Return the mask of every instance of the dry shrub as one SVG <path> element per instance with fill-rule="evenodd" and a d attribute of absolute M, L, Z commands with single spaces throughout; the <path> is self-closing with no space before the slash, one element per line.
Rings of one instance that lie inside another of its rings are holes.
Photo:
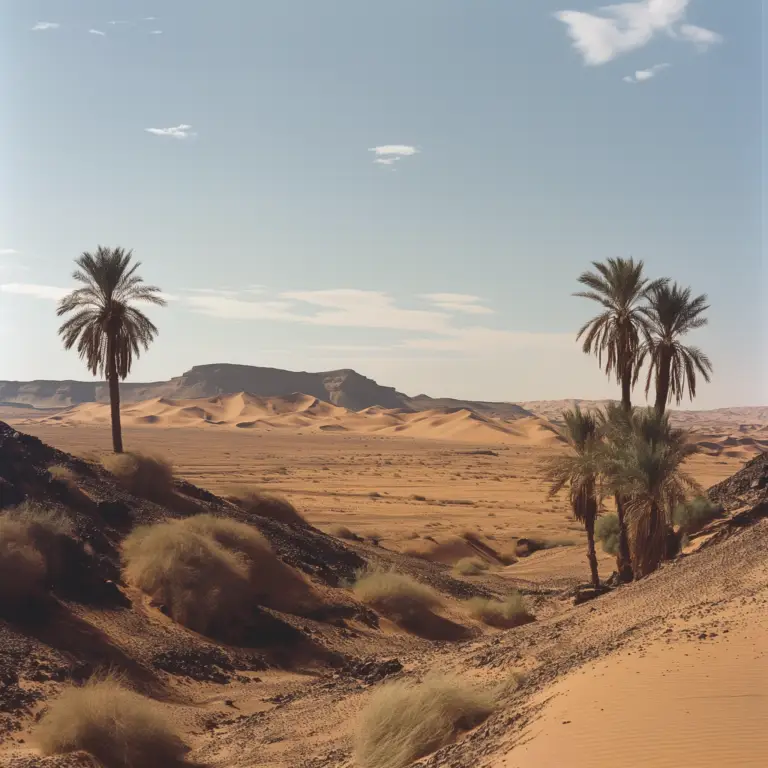
<path fill-rule="evenodd" d="M 469 600 L 466 604 L 468 612 L 473 618 L 477 619 L 490 626 L 502 628 L 510 628 L 531 622 L 536 618 L 528 612 L 522 597 L 519 592 L 513 592 L 502 601 L 477 597 Z"/>
<path fill-rule="evenodd" d="M 74 483 L 77 479 L 77 475 L 70 468 L 63 465 L 53 465 L 48 468 L 48 471 L 52 478 L 67 483 Z"/>
<path fill-rule="evenodd" d="M 108 454 L 102 457 L 101 462 L 105 469 L 112 474 L 124 488 L 134 495 L 151 499 L 166 499 L 173 491 L 173 472 L 172 465 L 165 459 L 136 452 L 128 452 L 117 454 Z"/>
<path fill-rule="evenodd" d="M 436 676 L 429 676 L 420 684 L 401 680 L 382 684 L 372 693 L 360 717 L 355 738 L 355 758 L 361 768 L 401 768 L 449 743 L 458 732 L 471 729 L 487 718 L 496 709 L 496 699 L 493 693 L 476 688 L 459 678 Z"/>
<path fill-rule="evenodd" d="M 73 525 L 61 514 L 34 503 L 25 503 L 0 515 L 0 603 L 4 605 L 16 605 L 26 599 L 41 596 L 47 584 L 54 583 L 65 574 L 67 545 L 74 533 Z"/>
<path fill-rule="evenodd" d="M 122 687 L 118 679 L 108 677 L 100 680 L 93 680 L 81 687 L 69 687 L 54 701 L 33 737 L 44 755 L 53 755 L 84 751 L 96 758 L 107 768 L 168 768 L 182 765 L 187 748 L 154 702 Z"/>
<path fill-rule="evenodd" d="M 621 529 L 617 514 L 606 514 L 599 517 L 596 522 L 595 529 L 595 538 L 601 543 L 603 551 L 611 555 L 618 555 Z"/>
<path fill-rule="evenodd" d="M 673 512 L 673 523 L 678 526 L 685 535 L 696 532 L 714 519 L 722 516 L 724 509 L 710 501 L 707 497 L 699 496 L 688 502 L 677 505 Z"/>
<path fill-rule="evenodd" d="M 289 612 L 314 607 L 317 601 L 308 583 L 293 569 L 278 558 L 258 531 L 250 525 L 205 514 L 138 528 L 123 541 L 124 577 L 164 606 L 174 620 L 201 633 L 215 636 L 238 637 L 246 625 L 249 613 L 257 604 Z"/>
<path fill-rule="evenodd" d="M 443 604 L 440 596 L 430 587 L 404 574 L 382 570 L 371 570 L 360 573 L 353 587 L 353 592 L 360 601 L 396 619 L 408 619 L 433 610 Z"/>
<path fill-rule="evenodd" d="M 242 555 L 227 550 L 212 539 L 198 533 L 178 520 L 136 528 L 123 542 L 124 572 L 125 578 L 165 607 L 167 612 L 175 621 L 203 634 L 217 635 L 230 623 L 241 623 L 245 607 L 252 603 L 252 591 L 246 558 Z"/>
<path fill-rule="evenodd" d="M 351 531 L 348 527 L 341 525 L 334 525 L 329 528 L 329 534 L 334 537 L 346 540 L 359 540 L 359 537 Z"/>
<path fill-rule="evenodd" d="M 275 520 L 281 523 L 308 526 L 307 522 L 291 503 L 282 497 L 267 493 L 255 488 L 245 488 L 232 491 L 229 496 L 237 505 L 249 513 Z"/>
<path fill-rule="evenodd" d="M 489 566 L 485 561 L 478 557 L 467 557 L 459 560 L 454 566 L 455 573 L 459 575 L 468 576 L 478 575 L 488 570 Z"/>

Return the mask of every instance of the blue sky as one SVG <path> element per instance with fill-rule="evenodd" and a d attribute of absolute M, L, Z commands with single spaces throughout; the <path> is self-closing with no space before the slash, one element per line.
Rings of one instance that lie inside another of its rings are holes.
<path fill-rule="evenodd" d="M 172 296 L 167 309 L 150 309 L 162 333 L 153 348 L 134 366 L 134 381 L 176 376 L 196 363 L 232 362 L 310 370 L 351 367 L 411 394 L 515 400 L 616 395 L 617 389 L 577 347 L 574 332 L 594 311 L 589 302 L 570 296 L 589 261 L 624 255 L 644 259 L 650 276 L 668 275 L 711 297 L 710 326 L 689 339 L 711 354 L 716 378 L 699 392 L 697 407 L 766 403 L 766 284 L 761 235 L 761 3 L 756 0 L 646 0 L 605 9 L 591 0 L 396 0 L 383 4 L 354 0 L 253 2 L 177 0 L 3 0 L 0 47 L 2 96 L 0 159 L 0 379 L 89 378 L 77 355 L 60 350 L 54 300 L 71 285 L 72 258 L 98 244 L 133 247 L 146 279 Z"/>

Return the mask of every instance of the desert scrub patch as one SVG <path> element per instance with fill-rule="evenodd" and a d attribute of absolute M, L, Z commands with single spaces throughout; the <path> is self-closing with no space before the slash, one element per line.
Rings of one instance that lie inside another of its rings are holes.
<path fill-rule="evenodd" d="M 173 492 L 173 469 L 171 464 L 163 458 L 135 452 L 127 452 L 118 454 L 108 454 L 102 457 L 101 462 L 103 467 L 114 476 L 123 487 L 134 495 L 151 499 L 164 499 Z"/>
<path fill-rule="evenodd" d="M 307 522 L 294 506 L 287 500 L 277 495 L 268 493 L 256 488 L 244 488 L 231 491 L 228 497 L 238 506 L 247 512 L 255 515 L 272 519 L 282 523 L 306 526 Z"/>
<path fill-rule="evenodd" d="M 487 718 L 497 707 L 495 693 L 475 687 L 461 679 L 447 676 L 429 675 L 422 683 L 400 680 L 382 684 L 371 693 L 359 719 L 354 740 L 354 750 L 357 763 L 362 768 L 402 768 L 451 742 L 458 732 L 471 729 Z"/>
<path fill-rule="evenodd" d="M 502 600 L 490 599 L 478 597 L 470 599 L 466 604 L 467 610 L 470 615 L 488 625 L 501 628 L 510 628 L 531 622 L 535 618 L 528 610 L 521 594 L 515 591 Z"/>
<path fill-rule="evenodd" d="M 599 541 L 604 552 L 611 555 L 618 555 L 621 529 L 617 514 L 606 514 L 598 517 L 595 526 L 595 539 Z"/>
<path fill-rule="evenodd" d="M 391 571 L 374 569 L 365 571 L 359 574 L 353 586 L 353 592 L 360 601 L 396 619 L 407 619 L 442 606 L 442 599 L 432 588 L 404 574 Z"/>
<path fill-rule="evenodd" d="M 488 570 L 490 566 L 485 561 L 478 557 L 465 557 L 457 561 L 453 568 L 454 572 L 459 575 L 468 576 L 478 575 Z"/>
<path fill-rule="evenodd" d="M 722 508 L 703 496 L 699 496 L 690 501 L 676 506 L 673 513 L 673 523 L 678 526 L 683 533 L 688 534 L 695 532 L 708 523 L 722 515 Z"/>
<path fill-rule="evenodd" d="M 187 748 L 170 724 L 156 703 L 123 687 L 117 678 L 109 677 L 91 681 L 80 687 L 69 687 L 52 703 L 33 735 L 33 740 L 44 755 L 57 755 L 80 751 L 88 752 L 107 768 L 169 768 L 182 765 Z"/>

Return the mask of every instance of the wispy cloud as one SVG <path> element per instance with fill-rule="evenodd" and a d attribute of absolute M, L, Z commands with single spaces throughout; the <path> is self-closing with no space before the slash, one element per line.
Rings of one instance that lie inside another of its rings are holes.
<path fill-rule="evenodd" d="M 644 47 L 658 34 L 665 33 L 671 37 L 703 45 L 710 45 L 719 35 L 703 28 L 685 24 L 677 27 L 684 19 L 690 0 L 642 0 L 606 6 L 600 9 L 600 14 L 568 10 L 555 12 L 555 17 L 566 25 L 574 46 L 579 51 L 587 65 L 602 65 L 627 52 Z"/>
<path fill-rule="evenodd" d="M 197 135 L 190 130 L 192 126 L 187 124 L 181 124 L 177 126 L 165 128 L 146 128 L 145 131 L 153 135 L 171 137 L 179 139 L 185 139 Z"/>
<path fill-rule="evenodd" d="M 153 30 L 149 33 L 152 35 L 162 35 L 164 31 L 160 30 Z"/>
<path fill-rule="evenodd" d="M 393 166 L 403 158 L 412 156 L 420 152 L 416 147 L 408 145 L 382 145 L 368 149 L 375 154 L 374 163 L 385 166 Z"/>
<path fill-rule="evenodd" d="M 51 30 L 59 28 L 61 24 L 54 22 L 38 22 L 31 28 L 33 32 L 34 31 L 40 31 Z"/>
<path fill-rule="evenodd" d="M 146 21 L 152 21 L 156 20 L 157 17 L 153 16 L 148 16 L 143 18 Z"/>
<path fill-rule="evenodd" d="M 670 66 L 668 63 L 662 63 L 643 70 L 638 70 L 632 75 L 624 76 L 623 81 L 630 83 L 640 83 L 645 82 L 655 77 L 658 72 L 662 71 Z"/>
<path fill-rule="evenodd" d="M 89 34 L 100 36 L 106 36 L 106 32 L 96 29 L 93 28 L 88 30 Z"/>
<path fill-rule="evenodd" d="M 431 303 L 438 308 L 452 312 L 468 314 L 493 314 L 493 310 L 480 302 L 484 301 L 479 297 L 472 295 L 453 293 L 436 293 L 432 294 L 422 294 L 421 298 Z"/>
<path fill-rule="evenodd" d="M 23 283 L 8 283 L 0 285 L 0 291 L 6 293 L 24 295 L 49 300 L 58 300 L 64 297 L 71 290 L 69 289 L 46 285 Z"/>
<path fill-rule="evenodd" d="M 3 256 L 14 255 L 18 253 L 18 251 L 12 248 L 4 248 L 0 249 L 0 256 Z"/>
<path fill-rule="evenodd" d="M 693 43 L 701 50 L 707 50 L 710 46 L 723 42 L 723 36 L 716 32 L 695 25 L 685 24 L 678 29 L 679 36 L 688 41 Z"/>
<path fill-rule="evenodd" d="M 111 20 L 107 22 L 108 24 L 113 26 L 120 25 L 132 26 L 133 22 L 122 20 Z"/>

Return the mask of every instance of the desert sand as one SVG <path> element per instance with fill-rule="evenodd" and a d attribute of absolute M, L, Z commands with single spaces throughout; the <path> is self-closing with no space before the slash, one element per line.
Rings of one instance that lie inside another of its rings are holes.
<path fill-rule="evenodd" d="M 583 605 L 573 606 L 572 589 L 588 578 L 583 528 L 571 517 L 565 497 L 548 498 L 541 462 L 562 448 L 554 426 L 541 415 L 501 421 L 457 409 L 435 409 L 416 413 L 375 407 L 353 412 L 303 395 L 263 399 L 242 394 L 180 401 L 158 398 L 123 406 L 126 446 L 171 460 L 178 477 L 218 494 L 254 486 L 286 496 L 312 525 L 325 532 L 344 524 L 360 537 L 346 545 L 365 560 L 375 559 L 434 584 L 448 595 L 443 620 L 467 632 L 451 642 L 413 635 L 383 618 L 377 630 L 356 620 L 339 629 L 320 622 L 304 621 L 313 638 L 328 648 L 377 665 L 395 658 L 412 677 L 438 668 L 481 683 L 497 683 L 516 669 L 527 676 L 523 687 L 504 701 L 503 710 L 426 761 L 424 765 L 499 768 L 588 768 L 615 765 L 650 768 L 761 766 L 768 747 L 763 723 L 768 712 L 765 640 L 768 635 L 768 521 L 764 520 L 666 566 L 648 578 Z M 354 768 L 350 746 L 358 713 L 376 680 L 306 662 L 249 671 L 240 660 L 224 682 L 205 678 L 215 664 L 203 664 L 203 672 L 162 674 L 175 699 L 162 703 L 192 748 L 191 757 L 204 765 L 233 768 Z M 82 637 L 103 638 L 116 659 L 142 669 L 161 647 L 199 646 L 204 639 L 177 626 L 135 589 L 126 588 L 134 609 L 117 613 L 74 605 L 66 630 L 37 638 L 76 659 Z M 0 418 L 60 450 L 91 458 L 110 449 L 107 406 L 90 403 L 34 414 L 14 408 L 0 409 Z M 759 451 L 766 424 L 756 417 L 747 434 L 742 413 L 701 418 L 695 440 L 710 443 L 687 467 L 704 488 L 728 478 Z M 538 620 L 512 630 L 494 630 L 466 618 L 460 600 L 480 589 L 498 595 L 512 588 L 521 589 Z M 553 547 L 474 577 L 453 577 L 450 568 L 462 556 L 511 553 L 520 537 L 547 539 Z M 39 702 L 18 730 L 0 736 L 0 762 L 22 768 L 40 765 L 29 743 Z M 602 577 L 614 570 L 614 557 L 598 553 Z"/>

